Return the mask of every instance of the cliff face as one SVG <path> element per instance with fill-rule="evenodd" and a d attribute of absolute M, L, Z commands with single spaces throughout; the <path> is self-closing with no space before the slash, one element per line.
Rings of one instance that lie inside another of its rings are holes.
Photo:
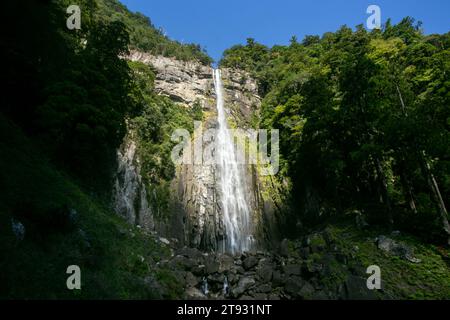
<path fill-rule="evenodd" d="M 176 176 L 171 184 L 172 193 L 171 198 L 171 217 L 164 221 L 157 221 L 148 210 L 142 213 L 140 208 L 128 209 L 131 203 L 144 203 L 145 189 L 139 178 L 139 165 L 137 160 L 126 160 L 134 142 L 129 138 L 124 144 L 125 153 L 119 153 L 119 161 L 122 165 L 118 176 L 134 176 L 132 188 L 125 178 L 117 179 L 116 186 L 116 194 L 129 199 L 116 202 L 116 207 L 131 221 L 142 219 L 153 223 L 146 223 L 146 227 L 152 228 L 168 238 L 176 238 L 179 244 L 209 250 L 215 250 L 225 234 L 221 213 L 220 196 L 214 164 L 181 164 L 176 169 Z M 203 111 L 202 125 L 196 128 L 191 142 L 201 144 L 205 151 L 214 140 L 214 137 L 200 136 L 201 132 L 217 127 L 217 115 L 213 77 L 213 69 L 195 62 L 186 62 L 160 56 L 156 57 L 145 53 L 135 51 L 130 54 L 129 59 L 152 65 L 156 72 L 155 88 L 158 94 L 167 96 L 189 109 L 199 103 Z M 248 73 L 238 70 L 222 69 L 225 106 L 230 124 L 245 129 L 250 128 L 252 120 L 259 115 L 260 103 L 256 83 Z M 246 193 L 252 213 L 252 218 L 257 240 L 261 244 L 263 239 L 270 237 L 266 232 L 272 232 L 267 223 L 275 224 L 273 217 L 275 205 L 265 195 L 266 184 L 261 182 L 256 166 L 247 165 L 244 169 L 247 188 Z M 135 190 L 131 193 L 125 190 Z M 132 155 L 138 159 L 139 155 Z"/>
<path fill-rule="evenodd" d="M 204 109 L 213 106 L 210 96 L 215 92 L 212 85 L 212 68 L 203 65 L 197 62 L 189 61 L 187 62 L 161 56 L 154 56 L 147 53 L 136 51 L 132 51 L 128 58 L 132 61 L 138 61 L 153 66 L 156 72 L 155 89 L 157 93 L 170 97 L 175 102 L 180 103 L 188 107 L 192 107 L 195 102 L 199 102 Z"/>
<path fill-rule="evenodd" d="M 114 208 L 116 212 L 126 218 L 130 224 L 139 225 L 149 230 L 154 229 L 153 215 L 147 199 L 147 192 L 140 173 L 140 169 L 139 158 L 136 152 L 136 142 L 129 136 L 125 138 L 121 147 L 117 152 L 118 167 L 114 185 Z"/>

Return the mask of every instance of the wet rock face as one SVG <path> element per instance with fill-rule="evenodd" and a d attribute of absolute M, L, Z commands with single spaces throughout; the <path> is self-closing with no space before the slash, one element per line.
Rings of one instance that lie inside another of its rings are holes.
<path fill-rule="evenodd" d="M 140 173 L 140 166 L 138 157 L 136 153 L 136 144 L 131 137 L 127 137 L 121 147 L 117 152 L 118 167 L 113 192 L 113 202 L 116 213 L 122 216 L 131 224 L 139 225 L 145 229 L 150 230 L 154 228 L 153 216 L 147 200 L 147 192 Z"/>
<path fill-rule="evenodd" d="M 224 230 L 222 220 L 220 214 L 220 210 L 216 185 L 215 164 L 187 164 L 181 165 L 178 169 L 176 178 L 178 187 L 175 201 L 180 202 L 186 215 L 184 229 L 184 241 L 190 246 L 207 250 L 210 249 L 216 250 L 218 242 L 224 236 Z M 208 148 L 212 141 L 200 141 L 204 148 Z"/>

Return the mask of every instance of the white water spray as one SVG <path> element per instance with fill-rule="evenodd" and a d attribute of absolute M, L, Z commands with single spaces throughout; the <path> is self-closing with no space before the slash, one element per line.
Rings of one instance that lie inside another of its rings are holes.
<path fill-rule="evenodd" d="M 220 69 L 215 69 L 213 73 L 216 96 L 219 126 L 216 139 L 216 157 L 218 180 L 220 184 L 221 198 L 221 210 L 226 234 L 226 238 L 222 246 L 223 251 L 234 253 L 238 252 L 249 251 L 251 248 L 253 240 L 251 224 L 250 208 L 245 198 L 245 174 L 243 166 L 239 166 L 237 162 L 236 151 L 234 147 L 234 142 L 228 129 L 226 113 L 224 109 L 223 90 Z"/>

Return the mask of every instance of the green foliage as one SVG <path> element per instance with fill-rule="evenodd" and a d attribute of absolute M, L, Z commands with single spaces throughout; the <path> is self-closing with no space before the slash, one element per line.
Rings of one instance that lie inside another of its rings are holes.
<path fill-rule="evenodd" d="M 65 23 L 67 2 L 57 1 L 44 4 L 33 1 L 25 1 L 20 10 L 17 3 L 8 4 L 7 11 L 23 25 L 5 43 L 4 60 L 7 66 L 3 75 L 8 83 L 3 112 L 19 124 L 39 142 L 53 160 L 78 179 L 98 191 L 109 184 L 111 170 L 114 166 L 115 150 L 121 142 L 125 132 L 125 124 L 124 119 L 132 102 L 127 95 L 130 90 L 130 71 L 126 62 L 119 57 L 128 52 L 129 37 L 124 24 L 118 21 L 108 22 L 95 19 L 92 11 L 83 11 L 82 30 L 67 30 Z M 83 1 L 78 5 L 96 10 L 91 1 Z"/>
<path fill-rule="evenodd" d="M 335 235 L 336 247 L 345 254 L 353 257 L 352 263 L 364 266 L 377 265 L 381 268 L 382 277 L 383 295 L 395 299 L 446 299 L 450 293 L 450 276 L 448 264 L 448 250 L 424 243 L 417 238 L 403 235 L 396 237 L 395 241 L 404 243 L 414 249 L 414 257 L 421 259 L 420 263 L 415 264 L 399 257 L 385 252 L 379 249 L 373 239 L 380 235 L 379 230 L 365 231 L 359 231 L 347 225 L 331 225 L 326 228 Z M 342 265 L 340 264 L 332 268 L 338 273 Z"/>
<path fill-rule="evenodd" d="M 134 116 L 129 118 L 129 128 L 136 140 L 139 151 L 142 177 L 147 185 L 147 189 L 152 198 L 150 202 L 153 207 L 156 218 L 165 218 L 169 216 L 170 182 L 175 174 L 175 167 L 171 157 L 171 152 L 176 143 L 170 139 L 175 129 L 185 129 L 192 133 L 195 120 L 202 121 L 203 114 L 200 102 L 196 101 L 191 109 L 182 105 L 174 103 L 170 98 L 159 95 L 153 91 L 155 75 L 149 66 L 138 62 L 129 62 L 132 72 L 133 91 L 129 94 L 135 103 L 135 108 L 140 112 L 133 112 Z"/>
<path fill-rule="evenodd" d="M 173 143 L 169 140 L 173 129 L 180 127 L 192 130 L 193 120 L 203 117 L 198 105 L 192 110 L 173 103 L 169 98 L 156 95 L 154 91 L 155 74 L 150 66 L 124 60 L 130 47 L 187 60 L 197 59 L 206 64 L 210 59 L 196 46 L 176 43 L 163 36 L 142 15 L 129 13 L 118 1 L 103 1 L 81 0 L 77 3 L 82 9 L 81 30 L 67 30 L 66 25 L 66 8 L 72 3 L 68 0 L 44 1 L 27 0 L 20 3 L 8 2 L 3 9 L 20 28 L 12 28 L 1 44 L 2 79 L 5 84 L 0 116 L 0 188 L 0 255 L 9 259 L 0 259 L 0 298 L 108 298 L 112 299 L 178 297 L 180 293 L 169 271 L 156 267 L 154 262 L 166 257 L 170 253 L 147 234 L 129 225 L 110 210 L 111 177 L 116 165 L 116 151 L 122 142 L 129 127 L 138 139 L 145 181 L 157 201 L 152 201 L 158 214 L 166 214 L 168 208 L 169 182 L 175 173 L 170 154 Z M 66 267 L 77 263 L 82 269 L 82 291 L 69 291 L 65 286 L 67 277 Z M 16 219 L 25 225 L 25 238 L 20 242 L 11 231 L 12 219 Z M 159 274 L 165 274 L 155 285 L 160 288 L 151 288 L 151 278 L 157 279 Z"/>
<path fill-rule="evenodd" d="M 344 212 L 349 208 L 361 208 L 372 223 L 390 224 L 393 218 L 396 227 L 410 230 L 430 240 L 441 241 L 443 236 L 435 190 L 429 186 L 430 176 L 434 175 L 443 195 L 448 194 L 450 142 L 448 78 L 449 60 L 449 34 L 425 36 L 420 32 L 420 24 L 408 17 L 395 26 L 388 22 L 383 30 L 368 32 L 358 25 L 354 31 L 345 26 L 333 33 L 326 33 L 322 37 L 308 36 L 300 43 L 293 37 L 289 46 L 275 46 L 269 49 L 250 38 L 246 46 L 239 45 L 226 50 L 220 65 L 245 69 L 257 78 L 263 99 L 260 126 L 280 129 L 281 173 L 293 180 L 292 196 L 296 214 L 287 221 L 287 227 L 300 219 L 304 225 L 322 223 L 333 216 L 335 211 Z M 445 206 L 449 207 L 448 197 L 444 197 Z M 426 163 L 431 167 L 431 173 L 426 170 Z"/>
<path fill-rule="evenodd" d="M 158 274 L 165 273 L 167 279 L 160 279 L 160 287 L 167 287 L 167 296 L 176 297 L 177 292 L 169 290 L 175 285 L 168 280 L 174 278 L 168 270 L 155 268 L 155 262 L 169 256 L 170 252 L 158 244 L 154 239 L 137 228 L 131 226 L 110 210 L 109 204 L 93 196 L 75 184 L 71 178 L 54 167 L 29 138 L 16 126 L 0 115 L 0 187 L 3 192 L 0 195 L 0 273 L 0 299 L 142 299 L 161 298 L 160 292 L 151 288 L 144 280 L 148 276 L 156 278 Z M 81 270 L 82 290 L 68 290 L 66 286 L 67 275 L 66 270 L 68 265 L 80 265 Z M 19 240 L 14 236 L 11 226 L 13 218 L 25 225 L 24 240 Z M 77 213 L 69 215 L 71 210 Z"/>
<path fill-rule="evenodd" d="M 82 13 L 82 28 L 78 30 L 67 30 L 66 24 L 68 0 L 61 0 L 43 4 L 31 0 L 25 1 L 23 9 L 11 2 L 5 10 L 11 13 L 11 18 L 22 24 L 22 28 L 15 28 L 11 36 L 5 39 L 3 52 L 5 65 L 2 76 L 8 85 L 2 111 L 23 127 L 38 140 L 49 156 L 65 170 L 96 192 L 109 189 L 111 173 L 115 165 L 116 150 L 122 141 L 126 131 L 125 118 L 133 118 L 144 113 L 141 119 L 136 119 L 144 140 L 160 144 L 167 139 L 169 127 L 174 124 L 181 125 L 186 112 L 178 110 L 168 99 L 158 98 L 148 93 L 153 90 L 154 73 L 147 66 L 125 61 L 123 57 L 135 48 L 184 60 L 199 60 L 207 65 L 211 59 L 196 46 L 179 44 L 167 38 L 150 23 L 149 19 L 140 14 L 132 14 L 116 0 L 84 0 L 78 3 Z M 171 163 L 167 159 L 168 143 L 158 147 L 153 162 Z M 163 168 L 161 174 L 166 178 L 172 175 L 173 168 Z M 168 123 L 161 126 L 164 121 Z"/>
<path fill-rule="evenodd" d="M 149 18 L 138 12 L 134 13 L 130 12 L 126 7 L 116 0 L 97 0 L 99 9 L 98 12 L 99 17 L 108 21 L 120 21 L 125 24 L 130 34 L 131 48 L 136 49 L 158 55 L 177 58 L 177 59 L 186 61 L 193 60 L 197 60 L 206 65 L 212 64 L 212 60 L 200 46 L 196 44 L 182 44 L 177 41 L 170 40 L 161 29 L 157 29 L 152 23 Z"/>

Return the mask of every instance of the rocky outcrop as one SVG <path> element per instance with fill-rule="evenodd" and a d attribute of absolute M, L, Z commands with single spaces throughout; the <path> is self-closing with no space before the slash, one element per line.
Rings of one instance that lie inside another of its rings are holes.
<path fill-rule="evenodd" d="M 152 66 L 156 72 L 155 88 L 158 93 L 170 97 L 174 101 L 182 104 L 188 107 L 192 107 L 198 101 L 204 110 L 215 110 L 215 97 L 213 79 L 213 71 L 212 67 L 203 65 L 195 61 L 182 61 L 167 57 L 160 56 L 156 56 L 143 52 L 133 50 L 127 58 L 132 61 L 138 61 Z M 260 105 L 260 99 L 256 82 L 246 71 L 225 68 L 221 69 L 224 86 L 225 96 L 225 101 L 234 119 L 240 124 L 243 120 L 248 123 L 250 120 L 253 112 L 259 111 Z"/>
<path fill-rule="evenodd" d="M 120 215 L 126 218 L 129 223 L 143 227 L 148 230 L 152 230 L 154 226 L 153 216 L 147 198 L 147 192 L 140 173 L 140 166 L 136 143 L 130 135 L 125 138 L 121 147 L 117 152 L 118 167 L 114 185 L 113 196 L 114 210 Z"/>
<path fill-rule="evenodd" d="M 195 61 L 182 61 L 171 58 L 160 56 L 155 56 L 139 51 L 132 51 L 128 58 L 133 61 L 139 61 L 146 64 L 150 64 L 156 70 L 155 88 L 158 93 L 169 97 L 174 101 L 182 104 L 188 107 L 192 107 L 196 101 L 206 110 L 214 106 L 211 97 L 214 93 L 212 82 L 212 68 Z"/>
<path fill-rule="evenodd" d="M 386 253 L 394 255 L 413 263 L 419 263 L 422 261 L 414 256 L 414 248 L 400 241 L 397 241 L 383 235 L 380 235 L 376 240 L 378 248 Z"/>
<path fill-rule="evenodd" d="M 368 289 L 366 284 L 367 276 L 364 268 L 354 254 L 341 247 L 327 230 L 308 235 L 296 241 L 283 240 L 277 251 L 260 251 L 231 255 L 225 253 L 211 252 L 206 253 L 194 248 L 185 247 L 173 250 L 173 254 L 171 258 L 161 261 L 158 266 L 178 273 L 178 280 L 184 288 L 184 299 L 244 299 L 248 300 L 311 299 L 376 299 L 380 297 L 372 290 Z"/>
<path fill-rule="evenodd" d="M 177 186 L 176 201 L 181 203 L 186 214 L 184 238 L 186 244 L 197 248 L 217 250 L 217 245 L 224 235 L 224 230 L 222 220 L 220 216 L 220 210 L 216 185 L 215 164 L 184 164 L 177 168 L 176 182 Z M 209 140 L 204 141 L 203 137 L 199 135 L 199 130 L 197 129 L 194 135 L 194 139 L 193 144 L 197 143 L 196 139 L 199 139 L 204 148 L 208 148 L 213 141 Z M 206 129 L 216 127 L 216 122 L 212 117 L 205 121 Z"/>
<path fill-rule="evenodd" d="M 249 73 L 241 70 L 224 68 L 221 71 L 224 87 L 225 101 L 230 114 L 237 126 L 241 128 L 249 128 L 251 125 L 252 117 L 256 117 L 259 116 L 260 107 L 261 103 L 261 99 L 258 94 L 258 87 L 256 81 L 251 77 Z"/>
<path fill-rule="evenodd" d="M 221 212 L 215 165 L 211 164 L 187 164 L 176 167 L 176 177 L 172 182 L 172 199 L 173 217 L 163 222 L 157 221 L 149 225 L 153 226 L 165 236 L 177 238 L 179 243 L 206 250 L 218 250 L 225 235 Z M 182 61 L 132 50 L 128 59 L 151 65 L 156 72 L 155 88 L 158 93 L 169 97 L 174 101 L 190 108 L 199 103 L 203 110 L 202 130 L 206 130 L 217 127 L 217 116 L 213 76 L 213 69 L 194 61 Z M 250 128 L 253 117 L 258 116 L 261 103 L 256 82 L 248 73 L 239 70 L 221 69 L 223 82 L 225 106 L 231 127 Z M 270 193 L 261 181 L 256 166 L 247 166 L 244 168 L 248 197 L 252 213 L 253 225 L 256 225 L 257 241 L 268 237 L 266 232 L 272 232 L 270 225 L 274 223 L 273 214 L 276 207 L 269 198 L 263 196 L 261 192 Z M 128 196 L 127 200 L 117 202 L 117 210 L 127 217 L 129 221 L 137 223 L 138 217 L 152 215 L 148 210 L 142 213 L 132 203 L 138 202 L 137 192 L 145 192 L 144 186 L 138 187 L 132 183 L 127 187 L 119 182 L 123 180 L 118 179 L 116 190 L 122 190 L 122 195 Z M 128 159 L 131 155 L 124 154 L 118 158 L 122 165 L 122 176 L 130 175 L 136 178 L 130 180 L 140 181 L 138 176 L 130 173 L 137 171 L 135 160 Z M 213 141 L 214 137 L 206 137 L 207 139 L 201 142 L 204 151 Z"/>
<path fill-rule="evenodd" d="M 185 226 L 184 241 L 187 245 L 205 250 L 221 250 L 226 236 L 221 209 L 221 204 L 220 200 L 221 196 L 215 163 L 204 163 L 200 164 L 190 164 L 178 166 L 176 180 L 176 201 L 182 203 L 183 208 L 186 215 L 185 220 Z M 254 166 L 250 165 L 242 165 L 243 178 L 246 179 L 245 187 L 246 199 L 251 212 L 252 225 L 257 226 L 263 223 L 262 219 L 264 206 L 258 202 L 262 199 L 255 174 L 256 170 Z M 199 135 L 196 130 L 194 136 L 193 145 L 200 143 L 204 150 L 208 150 L 215 138 L 207 135 L 203 136 Z M 203 126 L 203 131 L 217 127 L 216 114 L 213 110 L 209 117 L 205 119 Z M 254 234 L 259 245 L 264 237 Z M 257 227 L 255 231 L 264 229 Z"/>

